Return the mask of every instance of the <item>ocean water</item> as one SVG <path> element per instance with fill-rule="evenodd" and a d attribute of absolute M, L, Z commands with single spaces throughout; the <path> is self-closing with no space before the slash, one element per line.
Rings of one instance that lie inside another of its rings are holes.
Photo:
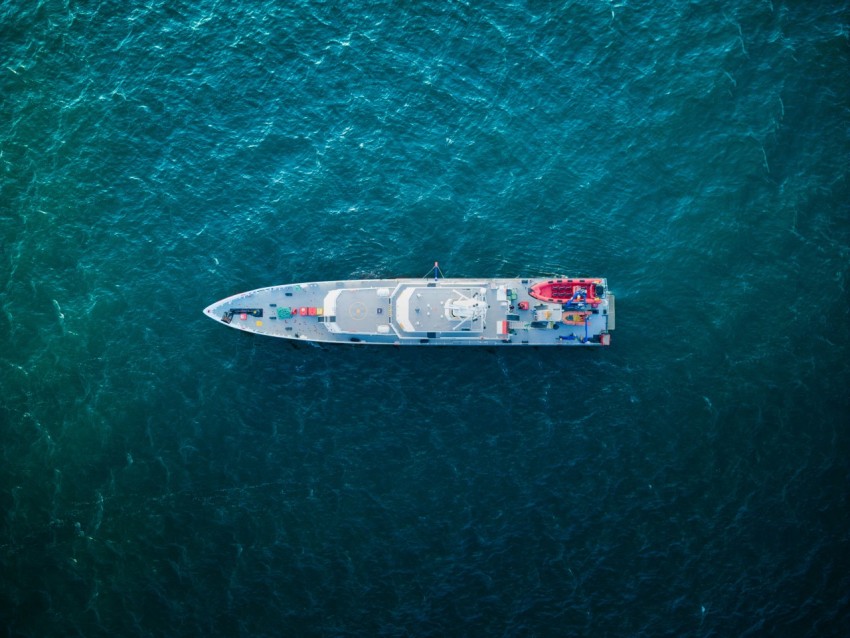
<path fill-rule="evenodd" d="M 8 0 L 0 6 L 0 624 L 4 636 L 842 636 L 850 633 L 850 75 L 850 4 L 845 0 L 474 2 L 97 2 Z M 424 275 L 436 259 L 448 276 L 605 275 L 618 299 L 618 325 L 608 350 L 318 348 L 236 333 L 203 318 L 203 307 L 232 293 L 273 284 L 354 277 Z"/>

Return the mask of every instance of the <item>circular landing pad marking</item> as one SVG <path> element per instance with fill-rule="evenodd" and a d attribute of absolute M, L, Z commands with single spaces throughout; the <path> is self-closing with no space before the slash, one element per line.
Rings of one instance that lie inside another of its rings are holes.
<path fill-rule="evenodd" d="M 366 309 L 365 305 L 361 302 L 354 302 L 349 308 L 349 315 L 356 320 L 360 320 L 364 318 L 366 314 Z"/>

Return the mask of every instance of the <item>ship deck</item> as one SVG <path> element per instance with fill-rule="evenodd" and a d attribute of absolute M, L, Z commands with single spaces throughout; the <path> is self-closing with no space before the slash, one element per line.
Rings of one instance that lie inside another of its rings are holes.
<path fill-rule="evenodd" d="M 613 324 L 613 295 L 608 294 L 593 302 L 572 307 L 544 302 L 529 295 L 531 287 L 542 279 L 441 279 L 437 281 L 401 279 L 317 282 L 285 285 L 259 289 L 223 299 L 205 309 L 205 314 L 244 331 L 271 336 L 309 341 L 409 345 L 608 345 Z"/>

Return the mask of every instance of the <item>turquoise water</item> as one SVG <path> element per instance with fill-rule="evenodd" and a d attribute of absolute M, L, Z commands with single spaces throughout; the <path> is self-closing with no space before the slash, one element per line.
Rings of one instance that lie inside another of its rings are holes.
<path fill-rule="evenodd" d="M 428 2 L 399 4 L 151 2 L 123 5 L 14 0 L 0 7 L 0 399 L 0 526 L 0 620 L 6 636 L 408 636 L 620 636 L 847 635 L 850 607 L 850 267 L 850 4 L 843 2 Z M 239 291 L 292 281 L 425 275 L 435 258 L 448 276 L 606 275 L 619 303 L 612 348 L 599 351 L 416 350 L 297 347 L 228 330 L 200 314 L 207 304 Z"/>

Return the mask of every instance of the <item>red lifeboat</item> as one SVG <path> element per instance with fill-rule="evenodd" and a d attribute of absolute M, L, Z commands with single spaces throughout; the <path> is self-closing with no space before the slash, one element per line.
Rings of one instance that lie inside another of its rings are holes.
<path fill-rule="evenodd" d="M 562 304 L 571 301 L 580 300 L 593 305 L 598 304 L 604 292 L 604 287 L 601 279 L 558 279 L 534 284 L 529 290 L 530 296 L 545 302 Z"/>

